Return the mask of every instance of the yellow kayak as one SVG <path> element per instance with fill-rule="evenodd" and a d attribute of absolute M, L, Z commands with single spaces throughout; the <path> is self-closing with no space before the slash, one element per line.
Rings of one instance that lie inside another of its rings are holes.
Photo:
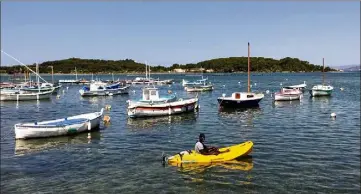
<path fill-rule="evenodd" d="M 229 149 L 229 152 L 222 153 L 217 155 L 204 155 L 197 153 L 193 150 L 187 151 L 183 151 L 173 156 L 171 156 L 164 159 L 170 164 L 191 163 L 207 163 L 220 162 L 229 161 L 235 159 L 239 157 L 248 155 L 252 150 L 253 146 L 253 142 L 252 141 L 248 141 L 241 144 L 235 145 L 228 147 L 221 148 L 219 149 L 221 152 L 226 150 Z"/>

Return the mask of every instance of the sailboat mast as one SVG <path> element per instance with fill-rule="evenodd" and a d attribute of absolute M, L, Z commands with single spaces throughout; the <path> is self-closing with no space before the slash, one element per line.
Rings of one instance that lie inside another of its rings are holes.
<path fill-rule="evenodd" d="M 145 61 L 146 74 L 146 79 L 148 78 L 147 75 L 148 76 L 147 72 L 148 70 L 147 66 L 147 62 Z"/>
<path fill-rule="evenodd" d="M 323 59 L 323 64 L 322 77 L 322 85 L 324 85 L 324 57 Z"/>
<path fill-rule="evenodd" d="M 114 74 L 112 72 L 112 80 L 114 83 Z"/>
<path fill-rule="evenodd" d="M 39 76 L 37 76 L 37 83 L 38 91 L 40 94 L 40 87 L 39 80 Z M 39 67 L 37 62 L 36 64 L 36 69 L 38 75 L 39 73 Z"/>
<path fill-rule="evenodd" d="M 77 74 L 77 70 L 75 66 L 75 70 L 76 80 L 78 80 Z"/>
<path fill-rule="evenodd" d="M 148 79 L 150 79 L 150 64 L 148 67 Z"/>
<path fill-rule="evenodd" d="M 250 92 L 250 44 L 248 41 L 248 92 Z"/>

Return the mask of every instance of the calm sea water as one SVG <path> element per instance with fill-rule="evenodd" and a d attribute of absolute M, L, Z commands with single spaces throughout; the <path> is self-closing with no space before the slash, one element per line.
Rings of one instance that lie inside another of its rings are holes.
<path fill-rule="evenodd" d="M 321 81 L 321 73 L 287 74 L 252 74 L 253 91 L 270 91 L 260 103 L 260 108 L 234 111 L 219 111 L 216 98 L 225 93 L 229 95 L 234 91 L 246 91 L 247 74 L 229 75 L 208 75 L 209 79 L 215 86 L 215 91 L 200 93 L 200 109 L 198 113 L 148 119 L 128 119 L 126 113 L 126 100 L 140 97 L 141 87 L 132 87 L 133 92 L 128 95 L 106 97 L 82 98 L 78 91 L 82 86 L 63 87 L 60 91 L 60 99 L 53 95 L 51 100 L 27 102 L 1 102 L 1 193 L 8 193 L 222 193 L 360 193 L 360 73 L 326 73 L 326 80 L 335 87 L 332 97 L 311 98 L 306 91 L 301 101 L 273 103 L 271 94 L 280 88 L 280 82 L 284 85 L 299 84 L 306 80 L 309 88 Z M 64 117 L 84 113 L 98 111 L 108 103 L 113 109 L 104 113 L 112 118 L 109 126 L 102 126 L 100 131 L 68 137 L 51 138 L 23 141 L 14 139 L 14 124 L 21 122 L 30 122 Z M 184 168 L 162 165 L 161 160 L 162 153 L 173 154 L 186 149 L 192 149 L 200 132 L 206 134 L 208 144 L 218 146 L 226 146 L 250 140 L 254 142 L 254 148 L 250 158 L 240 159 L 239 164 Z M 184 91 L 180 84 L 181 79 L 196 79 L 200 77 L 177 75 L 154 75 L 155 78 L 174 78 L 176 83 L 171 86 L 161 86 L 161 92 L 171 90 L 183 98 L 196 96 Z M 131 79 L 135 77 L 115 75 L 115 79 Z M 54 77 L 58 79 L 73 79 L 74 75 Z M 332 111 L 338 115 L 335 121 L 329 117 Z M 102 79 L 111 79 L 111 75 L 97 76 Z M 43 76 L 50 81 L 52 76 Z M 92 76 L 78 76 L 88 79 Z"/>

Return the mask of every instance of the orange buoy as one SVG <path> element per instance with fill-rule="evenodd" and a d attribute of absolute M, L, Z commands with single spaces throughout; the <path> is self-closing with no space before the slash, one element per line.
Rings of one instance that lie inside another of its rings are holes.
<path fill-rule="evenodd" d="M 103 119 L 104 122 L 106 123 L 110 122 L 110 117 L 107 115 L 105 115 Z"/>

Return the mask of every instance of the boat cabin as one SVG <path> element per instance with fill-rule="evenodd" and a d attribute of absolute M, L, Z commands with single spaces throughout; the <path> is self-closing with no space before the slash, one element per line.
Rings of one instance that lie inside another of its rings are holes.
<path fill-rule="evenodd" d="M 102 82 L 94 82 L 90 84 L 90 91 L 105 90 L 106 88 L 106 84 Z"/>
<path fill-rule="evenodd" d="M 250 93 L 238 92 L 236 92 L 232 94 L 232 98 L 236 100 L 251 98 L 255 97 L 254 96 L 254 94 Z"/>
<path fill-rule="evenodd" d="M 143 91 L 143 99 L 141 100 L 146 101 L 158 101 L 159 99 L 159 92 L 157 88 L 144 88 Z"/>

